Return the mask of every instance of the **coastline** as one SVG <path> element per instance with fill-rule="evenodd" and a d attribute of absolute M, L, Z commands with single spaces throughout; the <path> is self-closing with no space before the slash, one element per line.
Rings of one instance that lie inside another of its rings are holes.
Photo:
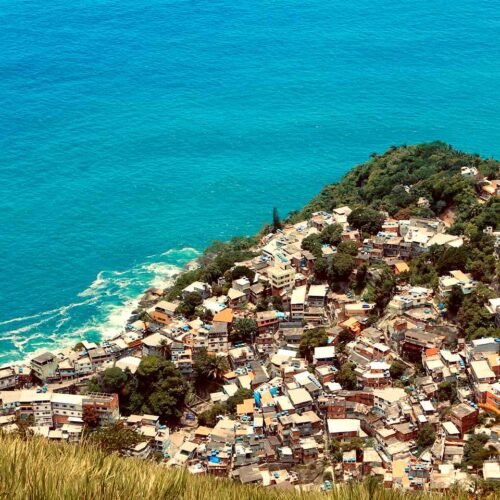
<path fill-rule="evenodd" d="M 198 250 L 192 247 L 184 247 L 179 249 L 171 249 L 156 255 L 150 256 L 147 261 L 124 271 L 100 271 L 90 285 L 76 296 L 77 300 L 68 305 L 35 314 L 8 319 L 1 323 L 3 339 L 12 339 L 16 350 L 9 350 L 11 357 L 1 362 L 0 367 L 15 366 L 26 366 L 32 358 L 44 352 L 50 352 L 54 354 L 68 352 L 81 340 L 101 341 L 110 340 L 121 335 L 134 310 L 138 307 L 148 288 L 159 287 L 169 287 L 178 275 L 197 263 Z M 16 353 L 24 351 L 24 346 L 32 339 L 42 339 L 41 345 L 24 353 L 20 359 L 16 359 Z M 43 332 L 44 325 L 50 327 L 47 337 Z M 65 329 L 66 324 L 76 323 L 74 328 Z M 16 335 L 26 335 L 17 340 Z M 28 336 L 25 332 L 30 332 L 32 336 Z"/>
<path fill-rule="evenodd" d="M 132 296 L 128 295 L 125 300 L 117 304 L 112 304 L 104 322 L 97 322 L 96 326 L 101 330 L 92 338 L 86 339 L 82 336 L 78 337 L 73 334 L 70 338 L 57 338 L 58 345 L 48 348 L 43 346 L 26 354 L 22 359 L 3 362 L 0 366 L 20 366 L 25 365 L 34 357 L 43 352 L 49 352 L 53 354 L 67 353 L 81 340 L 87 340 L 100 342 L 112 340 L 120 337 L 126 333 L 127 322 L 137 313 L 149 305 L 151 301 L 147 297 L 149 289 L 156 288 L 161 288 L 166 295 L 179 276 L 199 268 L 203 253 L 192 247 L 184 247 L 180 249 L 170 249 L 162 253 L 149 257 L 153 260 L 148 263 L 143 263 L 128 271 L 114 272 L 119 279 L 128 272 L 138 269 L 150 273 L 150 278 L 139 286 L 135 283 L 136 293 Z M 302 220 L 310 215 L 311 211 L 320 210 L 325 194 L 330 195 L 329 190 L 348 186 L 347 193 L 339 192 L 344 199 L 338 202 L 360 204 L 360 200 L 351 197 L 356 188 L 350 185 L 363 170 L 368 163 L 353 166 L 340 181 L 327 185 L 300 210 L 290 214 L 286 220 L 292 223 Z M 92 296 L 106 281 L 102 270 L 89 287 L 78 295 L 82 297 Z M 180 262 L 173 263 L 161 261 L 162 257 L 174 256 L 187 252 L 191 256 L 183 256 Z M 436 142 L 421 146 L 430 147 L 442 147 L 443 143 Z M 128 283 L 119 283 L 120 288 L 127 290 L 131 287 Z M 386 154 L 371 156 L 382 159 L 394 149 L 390 148 Z M 84 327 L 83 333 L 90 331 L 88 327 Z M 254 236 L 262 236 L 262 230 Z M 3 322 L 8 323 L 16 319 Z M 116 321 L 111 321 L 114 316 Z M 104 293 L 109 294 L 106 289 Z"/>

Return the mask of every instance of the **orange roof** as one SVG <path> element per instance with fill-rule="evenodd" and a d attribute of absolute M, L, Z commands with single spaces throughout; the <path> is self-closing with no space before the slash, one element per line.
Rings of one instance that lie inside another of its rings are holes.
<path fill-rule="evenodd" d="M 261 392 L 261 403 L 262 405 L 266 405 L 268 404 L 270 405 L 274 404 L 274 400 L 272 395 L 271 395 L 270 391 L 265 391 Z"/>
<path fill-rule="evenodd" d="M 341 324 L 346 327 L 350 327 L 349 328 L 356 326 L 354 325 L 359 325 L 359 321 L 354 317 L 350 317 L 342 323 Z"/>
<path fill-rule="evenodd" d="M 216 322 L 220 322 L 231 323 L 233 320 L 233 311 L 231 308 L 227 308 L 219 312 L 213 317 L 213 321 Z"/>
<path fill-rule="evenodd" d="M 491 354 L 487 356 L 489 364 L 491 368 L 496 367 L 500 365 L 500 357 L 496 354 Z"/>
<path fill-rule="evenodd" d="M 426 349 L 425 354 L 427 356 L 431 356 L 435 355 L 439 353 L 439 348 L 428 348 L 430 349 Z"/>
<path fill-rule="evenodd" d="M 396 262 L 394 265 L 396 269 L 399 273 L 408 272 L 410 271 L 410 269 L 408 265 L 404 262 Z"/>
<path fill-rule="evenodd" d="M 239 415 L 252 414 L 254 413 L 254 398 L 244 399 L 243 403 L 237 405 L 237 414 Z"/>
<path fill-rule="evenodd" d="M 213 433 L 213 428 L 204 426 L 201 426 L 197 428 L 195 432 L 196 435 L 201 435 L 208 436 L 212 431 Z"/>

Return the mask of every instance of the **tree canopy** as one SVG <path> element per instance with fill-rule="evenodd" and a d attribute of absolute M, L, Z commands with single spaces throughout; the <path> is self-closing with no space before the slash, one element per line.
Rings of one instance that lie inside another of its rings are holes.
<path fill-rule="evenodd" d="M 251 318 L 239 318 L 234 321 L 232 330 L 231 335 L 231 341 L 233 342 L 238 341 L 253 342 L 258 332 L 257 324 L 255 320 Z"/>
<path fill-rule="evenodd" d="M 220 382 L 225 372 L 229 371 L 229 366 L 226 357 L 207 353 L 206 349 L 202 349 L 195 355 L 194 360 L 193 368 L 195 376 L 198 382 L 202 382 L 207 379 Z"/>
<path fill-rule="evenodd" d="M 324 346 L 327 344 L 328 336 L 323 328 L 316 328 L 304 331 L 300 341 L 299 348 L 299 352 L 301 356 L 306 358 L 310 363 L 313 359 L 314 349 L 317 347 Z"/>
<path fill-rule="evenodd" d="M 382 225 L 385 219 L 384 215 L 378 211 L 367 207 L 360 207 L 354 209 L 348 217 L 348 221 L 351 226 L 367 234 L 373 235 L 378 233 L 382 229 Z"/>

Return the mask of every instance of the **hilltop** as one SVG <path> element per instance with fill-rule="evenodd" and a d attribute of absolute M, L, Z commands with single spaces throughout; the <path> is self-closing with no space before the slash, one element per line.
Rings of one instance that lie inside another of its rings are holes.
<path fill-rule="evenodd" d="M 387 211 L 390 216 L 397 218 L 441 216 L 450 206 L 457 212 L 457 221 L 454 231 L 466 229 L 466 222 L 480 230 L 488 226 L 496 227 L 500 218 L 500 203 L 497 197 L 492 199 L 484 206 L 479 201 L 472 175 L 462 175 L 464 168 L 482 178 L 497 178 L 500 165 L 500 161 L 493 159 L 485 159 L 478 155 L 461 152 L 442 142 L 435 142 L 426 144 L 392 147 L 382 154 L 373 153 L 370 160 L 351 169 L 340 182 L 327 186 L 302 209 L 291 216 L 290 221 L 304 220 L 314 212 L 323 210 L 328 212 L 341 205 L 362 206 Z M 429 200 L 429 206 L 423 207 L 418 204 L 420 197 Z"/>

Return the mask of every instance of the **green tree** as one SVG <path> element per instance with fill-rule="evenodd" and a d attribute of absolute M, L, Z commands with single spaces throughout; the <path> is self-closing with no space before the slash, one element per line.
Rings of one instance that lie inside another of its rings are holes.
<path fill-rule="evenodd" d="M 188 389 L 188 385 L 176 366 L 171 362 L 161 357 L 155 356 L 144 356 L 136 372 L 137 382 L 131 389 L 130 401 L 134 408 L 140 403 L 142 403 L 140 410 L 144 413 L 153 413 L 157 414 L 162 422 L 174 422 L 182 416 L 182 408 Z"/>
<path fill-rule="evenodd" d="M 344 354 L 345 353 L 346 345 L 350 342 L 354 340 L 356 336 L 355 335 L 352 331 L 344 329 L 339 333 L 336 344 L 336 350 L 338 355 L 340 356 Z"/>
<path fill-rule="evenodd" d="M 463 466 L 471 466 L 477 469 L 483 466 L 484 461 L 496 456 L 497 456 L 497 451 L 492 447 L 487 449 L 485 445 L 488 441 L 488 437 L 486 433 L 471 434 L 465 444 L 464 451 Z"/>
<path fill-rule="evenodd" d="M 460 287 L 458 286 L 453 286 L 449 294 L 446 299 L 446 303 L 447 311 L 448 315 L 455 316 L 461 307 L 464 299 L 464 296 Z"/>
<path fill-rule="evenodd" d="M 457 390 L 455 384 L 448 381 L 444 381 L 438 384 L 437 397 L 439 401 L 448 401 L 453 404 L 457 397 Z"/>
<path fill-rule="evenodd" d="M 203 281 L 211 284 L 217 282 L 217 281 L 222 275 L 223 274 L 221 270 L 218 265 L 214 263 L 210 263 L 205 267 L 203 271 L 202 278 Z"/>
<path fill-rule="evenodd" d="M 457 248 L 453 247 L 447 247 L 443 249 L 441 254 L 436 263 L 436 269 L 439 275 L 444 275 L 451 271 L 456 270 L 460 270 L 465 271 L 465 268 L 468 256 L 469 249 L 465 245 Z"/>
<path fill-rule="evenodd" d="M 142 310 L 139 314 L 138 318 L 143 324 L 144 330 L 145 332 L 149 331 L 149 327 L 150 325 L 153 321 L 151 317 L 147 311 L 146 310 Z"/>
<path fill-rule="evenodd" d="M 87 382 L 86 387 L 86 392 L 89 393 L 93 393 L 104 392 L 103 388 L 101 386 L 97 377 L 93 377 Z"/>
<path fill-rule="evenodd" d="M 343 389 L 349 390 L 353 390 L 357 388 L 357 379 L 356 375 L 354 371 L 354 367 L 355 367 L 353 363 L 348 362 L 341 365 L 340 369 L 338 371 L 335 376 L 336 381 L 341 385 Z"/>
<path fill-rule="evenodd" d="M 320 238 L 322 243 L 329 244 L 327 245 L 337 246 L 342 240 L 343 227 L 338 224 L 331 224 L 324 229 L 320 234 Z"/>
<path fill-rule="evenodd" d="M 239 340 L 242 341 L 254 343 L 256 336 L 258 332 L 257 324 L 255 320 L 251 318 L 242 318 L 234 320 L 233 327 L 231 334 L 231 341 L 234 342 Z"/>
<path fill-rule="evenodd" d="M 302 334 L 299 346 L 299 352 L 301 356 L 305 358 L 310 362 L 313 360 L 314 348 L 327 345 L 328 336 L 323 328 L 315 328 L 313 329 L 307 330 Z"/>
<path fill-rule="evenodd" d="M 303 239 L 301 243 L 301 248 L 312 253 L 317 259 L 322 257 L 322 246 L 321 237 L 316 234 L 311 234 Z"/>
<path fill-rule="evenodd" d="M 236 280 L 245 277 L 251 282 L 249 283 L 253 283 L 255 276 L 255 271 L 254 271 L 246 266 L 236 266 L 231 272 L 231 276 L 232 280 Z"/>
<path fill-rule="evenodd" d="M 84 347 L 82 342 L 79 342 L 73 347 L 73 351 L 77 352 L 81 351 Z"/>
<path fill-rule="evenodd" d="M 414 286 L 424 286 L 433 289 L 437 289 L 439 280 L 439 276 L 433 264 L 428 260 L 426 256 L 420 256 L 410 261 L 410 283 Z"/>
<path fill-rule="evenodd" d="M 176 309 L 176 313 L 180 314 L 184 316 L 190 320 L 195 314 L 196 308 L 203 303 L 203 298 L 200 293 L 196 292 L 189 292 L 186 296 Z"/>
<path fill-rule="evenodd" d="M 278 230 L 282 229 L 282 224 L 279 215 L 278 210 L 275 206 L 273 209 L 273 232 L 277 232 Z"/>
<path fill-rule="evenodd" d="M 314 265 L 313 272 L 317 280 L 322 281 L 327 279 L 328 277 L 329 265 L 327 260 L 323 257 L 318 257 L 320 258 L 316 258 Z"/>
<path fill-rule="evenodd" d="M 227 405 L 223 403 L 217 403 L 207 410 L 206 410 L 198 415 L 198 423 L 203 426 L 214 427 L 217 422 L 217 417 L 220 415 L 227 415 L 228 411 Z"/>
<path fill-rule="evenodd" d="M 331 458 L 334 463 L 339 463 L 342 461 L 343 457 L 343 451 L 341 443 L 337 440 L 333 439 L 330 443 L 330 454 Z"/>
<path fill-rule="evenodd" d="M 276 296 L 272 296 L 271 299 L 271 304 L 274 310 L 281 311 L 281 312 L 284 311 L 284 306 L 281 297 Z"/>
<path fill-rule="evenodd" d="M 263 298 L 259 300 L 256 306 L 256 311 L 258 312 L 267 311 L 269 306 L 268 301 L 266 298 Z"/>
<path fill-rule="evenodd" d="M 346 281 L 349 277 L 355 266 L 355 261 L 354 257 L 348 254 L 339 252 L 334 255 L 330 263 L 329 270 L 328 274 L 331 281 Z"/>
<path fill-rule="evenodd" d="M 401 361 L 400 360 L 396 360 L 394 361 L 393 361 L 390 367 L 389 372 L 392 379 L 397 380 L 401 378 L 401 377 L 405 372 L 407 368 L 405 364 Z"/>
<path fill-rule="evenodd" d="M 219 382 L 222 380 L 224 374 L 230 369 L 226 358 L 222 356 L 218 356 L 213 354 L 208 354 L 206 350 L 203 349 L 198 352 L 194 358 L 193 371 L 194 369 L 195 376 L 198 381 L 209 379 Z"/>
<path fill-rule="evenodd" d="M 436 436 L 435 435 L 435 431 L 434 427 L 430 424 L 424 424 L 420 430 L 418 435 L 417 442 L 418 450 L 422 451 L 433 444 L 435 440 Z"/>
<path fill-rule="evenodd" d="M 463 301 L 457 316 L 460 330 L 464 333 L 469 340 L 482 337 L 491 336 L 496 337 L 500 336 L 500 329 L 495 326 L 494 319 L 484 306 L 488 299 L 493 298 L 496 294 L 491 290 L 483 285 L 479 285 L 476 290 L 466 296 Z"/>
<path fill-rule="evenodd" d="M 356 277 L 356 284 L 355 282 L 356 293 L 361 293 L 365 287 L 367 283 L 368 272 L 368 268 L 367 264 L 363 264 L 357 268 Z"/>
<path fill-rule="evenodd" d="M 392 272 L 386 267 L 375 281 L 374 285 L 375 289 L 375 307 L 379 314 L 382 314 L 391 299 L 395 289 L 396 285 L 395 278 Z"/>
<path fill-rule="evenodd" d="M 365 207 L 363 208 L 355 208 L 348 217 L 348 221 L 351 226 L 365 233 L 373 235 L 378 233 L 382 228 L 383 223 L 385 219 L 383 215 L 379 212 L 370 208 Z"/>
<path fill-rule="evenodd" d="M 172 355 L 171 348 L 171 344 L 172 342 L 167 338 L 162 338 L 159 343 L 159 348 L 161 355 L 165 358 L 170 360 Z"/>
<path fill-rule="evenodd" d="M 343 241 L 338 245 L 337 250 L 338 252 L 347 254 L 352 256 L 356 256 L 358 253 L 358 247 L 355 241 Z"/>
<path fill-rule="evenodd" d="M 144 437 L 140 436 L 134 429 L 125 426 L 121 421 L 111 426 L 100 427 L 89 435 L 89 441 L 107 453 L 122 453 L 132 448 L 142 441 L 144 441 Z"/>
<path fill-rule="evenodd" d="M 104 392 L 109 393 L 120 393 L 124 387 L 128 380 L 126 373 L 118 367 L 113 367 L 107 369 L 102 373 L 101 382 L 100 384 Z"/>

